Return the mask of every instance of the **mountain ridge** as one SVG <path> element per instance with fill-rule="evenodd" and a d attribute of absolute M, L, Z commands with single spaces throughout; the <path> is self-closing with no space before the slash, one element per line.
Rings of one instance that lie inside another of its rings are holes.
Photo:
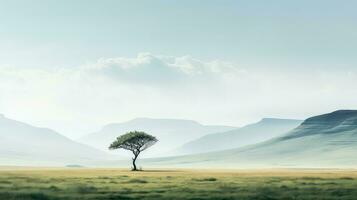
<path fill-rule="evenodd" d="M 353 110 L 351 111 L 339 110 L 333 112 L 308 118 L 298 127 L 280 137 L 277 137 L 263 142 L 238 148 L 215 152 L 192 155 L 173 157 L 162 158 L 161 159 L 144 161 L 154 166 L 197 167 L 241 168 L 262 167 L 310 167 L 315 168 L 334 167 L 338 168 L 353 167 L 357 167 L 357 160 L 355 155 L 357 155 L 357 111 Z M 335 125 L 342 124 L 347 121 L 350 126 L 346 129 L 335 129 Z M 332 126 L 328 122 L 336 117 L 335 122 L 339 122 Z M 316 129 L 315 125 L 321 125 L 320 129 Z M 318 124 L 310 122 L 318 122 L 319 120 L 323 122 Z M 299 135 L 299 137 L 291 137 L 291 135 Z M 319 133 L 315 130 L 323 130 Z"/>
<path fill-rule="evenodd" d="M 136 130 L 139 131 L 144 131 L 157 137 L 159 141 L 154 146 L 143 153 L 150 156 L 163 155 L 177 147 L 193 139 L 195 139 L 207 134 L 217 132 L 231 130 L 236 127 L 224 126 L 219 126 L 203 125 L 195 121 L 191 120 L 169 119 L 141 118 L 137 118 L 135 119 L 121 123 L 112 123 L 105 126 L 100 130 L 96 132 L 88 134 L 78 140 L 81 142 L 93 146 L 99 149 L 106 150 L 110 143 L 115 140 L 115 138 L 127 132 Z"/>
<path fill-rule="evenodd" d="M 297 127 L 303 120 L 286 119 L 270 118 L 264 118 L 259 121 L 255 123 L 246 125 L 246 126 L 225 132 L 221 132 L 217 133 L 209 134 L 195 140 L 189 142 L 185 144 L 175 151 L 183 154 L 202 153 L 222 150 L 236 148 L 246 145 L 257 143 L 275 137 L 279 136 L 284 133 Z"/>
<path fill-rule="evenodd" d="M 91 147 L 87 145 L 76 142 L 50 129 L 33 126 L 29 124 L 7 118 L 3 114 L 0 120 L 0 163 L 6 164 L 13 163 L 11 164 L 38 165 L 46 164 L 55 165 L 63 165 L 74 162 L 77 163 L 81 163 L 92 160 L 102 160 L 114 158 L 106 153 Z"/>
<path fill-rule="evenodd" d="M 317 133 L 324 134 L 332 134 L 336 133 L 350 130 L 357 129 L 357 110 L 339 110 L 329 113 L 308 118 L 295 131 L 284 137 L 285 139 L 304 136 L 308 135 L 312 135 Z M 305 129 L 304 132 L 301 132 L 301 129 Z M 298 134 L 294 133 L 298 130 Z"/>

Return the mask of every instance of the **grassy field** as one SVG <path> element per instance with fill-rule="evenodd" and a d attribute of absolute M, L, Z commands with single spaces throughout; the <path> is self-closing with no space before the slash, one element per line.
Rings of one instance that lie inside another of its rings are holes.
<path fill-rule="evenodd" d="M 132 172 L 127 170 L 105 169 L 71 169 L 27 168 L 0 168 L 0 200 L 25 199 L 41 200 L 52 199 L 99 199 L 103 200 L 110 199 L 150 199 L 154 200 L 167 199 L 251 199 L 259 200 L 280 199 L 288 200 L 293 199 L 357 199 L 357 171 L 349 170 L 292 170 L 282 169 L 260 170 L 243 170 L 231 171 L 219 170 L 215 171 L 211 170 L 151 170 L 140 172 Z"/>

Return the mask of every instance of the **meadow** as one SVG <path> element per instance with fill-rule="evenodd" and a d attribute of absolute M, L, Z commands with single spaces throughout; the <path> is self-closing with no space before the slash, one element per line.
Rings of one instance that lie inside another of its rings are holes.
<path fill-rule="evenodd" d="M 357 199 L 357 171 L 352 170 L 300 169 L 274 169 L 252 170 L 151 170 L 136 172 L 120 169 L 91 169 L 87 168 L 79 169 L 53 168 L 10 168 L 2 167 L 0 171 L 0 200 L 28 199 L 35 200 L 96 199 L 107 200 L 121 199 L 125 200 L 136 199 L 158 200 L 163 199 L 227 199 L 243 199 L 265 200 L 282 199 L 286 200 L 293 199 Z"/>

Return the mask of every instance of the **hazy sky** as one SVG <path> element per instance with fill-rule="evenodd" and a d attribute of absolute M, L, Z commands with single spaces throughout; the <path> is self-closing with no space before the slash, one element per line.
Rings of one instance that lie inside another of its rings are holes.
<path fill-rule="evenodd" d="M 12 118 L 55 129 L 71 137 L 77 137 L 85 133 L 94 131 L 104 124 L 129 120 L 136 117 L 173 118 L 193 119 L 206 124 L 241 125 L 258 120 L 263 117 L 302 118 L 339 109 L 357 109 L 357 11 L 357 1 L 306 0 L 292 1 L 281 0 L 211 1 L 172 1 L 60 0 L 20 0 L 0 1 L 0 112 Z"/>

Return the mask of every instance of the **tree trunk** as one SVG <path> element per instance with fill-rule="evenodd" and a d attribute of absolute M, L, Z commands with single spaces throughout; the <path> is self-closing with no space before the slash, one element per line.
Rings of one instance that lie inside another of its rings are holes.
<path fill-rule="evenodd" d="M 137 171 L 136 163 L 135 163 L 137 158 L 139 154 L 134 154 L 134 159 L 133 157 L 132 162 L 133 166 L 132 171 Z"/>

